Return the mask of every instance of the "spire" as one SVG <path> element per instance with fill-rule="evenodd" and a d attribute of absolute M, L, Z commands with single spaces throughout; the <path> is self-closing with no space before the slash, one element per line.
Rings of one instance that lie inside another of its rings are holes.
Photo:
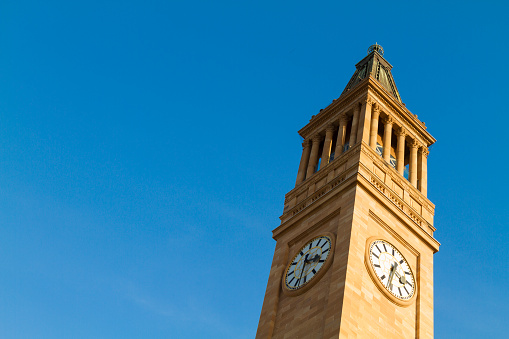
<path fill-rule="evenodd" d="M 391 72 L 392 66 L 383 57 L 384 52 L 382 47 L 376 43 L 368 48 L 368 55 L 358 63 L 356 65 L 356 71 L 350 80 L 342 93 L 342 95 L 346 93 L 352 89 L 366 77 L 370 76 L 377 80 L 382 86 L 401 103 L 401 99 L 392 75 Z"/>

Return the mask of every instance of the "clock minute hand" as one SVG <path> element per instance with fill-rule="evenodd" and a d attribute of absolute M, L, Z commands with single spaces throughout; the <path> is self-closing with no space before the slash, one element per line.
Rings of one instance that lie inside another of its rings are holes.
<path fill-rule="evenodd" d="M 302 277 L 303 271 L 304 273 L 305 266 L 307 262 L 307 259 L 309 254 L 310 253 L 306 254 L 303 265 L 302 270 L 300 276 L 298 280 L 300 286 L 300 282 Z"/>
<path fill-rule="evenodd" d="M 396 271 L 398 264 L 396 261 L 394 265 L 391 269 L 391 272 L 388 279 L 387 287 L 391 289 L 392 289 L 392 280 Z"/>

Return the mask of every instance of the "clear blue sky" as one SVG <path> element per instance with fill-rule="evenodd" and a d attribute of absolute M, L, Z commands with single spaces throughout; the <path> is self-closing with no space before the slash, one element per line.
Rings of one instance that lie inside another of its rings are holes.
<path fill-rule="evenodd" d="M 383 46 L 404 103 L 424 121 L 437 141 L 429 155 L 429 197 L 436 205 L 436 236 L 443 246 L 435 256 L 435 329 L 437 338 L 493 338 L 505 336 L 509 301 L 507 141 L 508 136 L 509 52 L 509 6 L 506 1 L 379 2 L 299 1 L 3 1 L 0 6 L 0 338 L 254 338 L 275 244 L 270 231 L 278 225 L 285 195 L 294 185 L 302 147 L 298 131 L 311 117 L 339 96 L 370 44 L 377 42 Z"/>

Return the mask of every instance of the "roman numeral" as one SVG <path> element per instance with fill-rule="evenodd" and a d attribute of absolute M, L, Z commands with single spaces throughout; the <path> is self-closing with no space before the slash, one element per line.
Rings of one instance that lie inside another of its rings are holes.
<path fill-rule="evenodd" d="M 404 262 L 403 258 L 399 263 L 401 264 L 405 263 Z"/>
<path fill-rule="evenodd" d="M 323 248 L 327 243 L 328 242 L 324 243 L 321 247 L 323 250 Z"/>
<path fill-rule="evenodd" d="M 374 264 L 374 266 L 380 268 L 380 265 L 376 264 Z"/>
<path fill-rule="evenodd" d="M 322 252 L 322 254 L 327 252 L 329 249 L 328 247 L 327 249 Z"/>
<path fill-rule="evenodd" d="M 312 241 L 309 245 L 309 249 L 313 248 L 312 247 Z"/>
<path fill-rule="evenodd" d="M 379 259 L 379 258 L 376 254 L 372 253 L 372 255 Z"/>
<path fill-rule="evenodd" d="M 301 250 L 300 255 L 303 256 L 304 256 L 304 254 Z"/>
<path fill-rule="evenodd" d="M 378 246 L 379 245 L 375 245 L 375 246 L 379 251 L 380 254 L 382 252 Z"/>
<path fill-rule="evenodd" d="M 319 260 L 319 263 L 321 263 L 325 262 L 325 260 Z"/>
<path fill-rule="evenodd" d="M 412 284 L 409 283 L 411 282 L 407 281 L 408 285 L 410 285 L 412 288 Z"/>
<path fill-rule="evenodd" d="M 300 278 L 298 279 L 297 280 L 295 284 L 294 287 L 299 286 L 300 282 Z"/>
<path fill-rule="evenodd" d="M 407 271 L 403 272 L 408 275 L 412 275 L 411 274 L 410 272 L 405 272 Z"/>
<path fill-rule="evenodd" d="M 402 297 L 402 293 L 400 287 L 398 287 L 400 297 L 401 295 Z"/>
<path fill-rule="evenodd" d="M 387 252 L 386 245 L 384 244 L 382 244 L 384 248 L 385 252 Z"/>
<path fill-rule="evenodd" d="M 293 271 L 289 273 L 288 274 L 289 277 L 291 275 L 294 274 L 294 271 Z"/>
<path fill-rule="evenodd" d="M 382 275 L 381 280 L 384 280 L 385 279 L 385 275 Z"/>
<path fill-rule="evenodd" d="M 315 245 L 318 246 L 319 246 L 320 243 L 322 239 L 321 238 L 317 241 L 319 242 Z"/>
<path fill-rule="evenodd" d="M 303 282 L 305 283 L 306 281 L 307 276 L 308 275 L 304 276 Z"/>
<path fill-rule="evenodd" d="M 404 285 L 404 288 L 408 295 L 410 294 Z"/>
<path fill-rule="evenodd" d="M 288 283 L 289 286 L 291 283 L 295 278 L 296 277 L 292 277 L 292 278 Z"/>
<path fill-rule="evenodd" d="M 392 254 L 394 257 L 395 253 L 394 249 L 392 249 L 392 250 Z"/>
<path fill-rule="evenodd" d="M 316 273 L 315 269 L 312 270 L 313 274 L 317 274 Z"/>

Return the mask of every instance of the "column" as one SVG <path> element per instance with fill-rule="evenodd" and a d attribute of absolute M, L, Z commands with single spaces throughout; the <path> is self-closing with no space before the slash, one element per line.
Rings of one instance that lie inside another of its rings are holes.
<path fill-rule="evenodd" d="M 420 157 L 420 189 L 421 193 L 425 196 L 427 196 L 427 158 L 429 154 L 429 150 L 424 146 L 422 146 L 419 153 Z"/>
<path fill-rule="evenodd" d="M 376 149 L 378 130 L 378 124 L 380 112 L 380 107 L 377 105 L 373 110 L 370 129 L 370 139 L 369 143 L 370 147 L 374 150 Z"/>
<path fill-rule="evenodd" d="M 412 140 L 414 141 L 410 144 L 410 156 L 409 175 L 409 179 L 411 184 L 415 187 L 417 187 L 417 158 L 418 144 L 416 140 Z"/>
<path fill-rule="evenodd" d="M 326 134 L 322 153 L 321 162 L 321 166 L 322 168 L 328 164 L 330 159 L 331 150 L 333 134 L 335 129 L 333 125 L 328 125 L 326 129 Z"/>
<path fill-rule="evenodd" d="M 371 120 L 372 102 L 371 98 L 367 97 L 362 103 L 361 111 L 360 112 L 359 123 L 358 127 L 357 132 L 356 142 L 364 141 L 367 144 L 369 144 L 370 130 Z"/>
<path fill-rule="evenodd" d="M 314 173 L 317 164 L 319 148 L 321 140 L 321 136 L 319 135 L 315 135 L 312 140 L 312 144 L 310 156 L 308 165 L 307 169 L 306 178 L 310 178 Z"/>
<path fill-rule="evenodd" d="M 338 135 L 336 145 L 335 154 L 335 158 L 338 158 L 340 154 L 342 154 L 346 139 L 346 130 L 347 124 L 349 120 L 348 116 L 344 113 L 343 112 L 340 116 L 339 125 Z"/>
<path fill-rule="evenodd" d="M 405 164 L 404 163 L 405 141 L 406 132 L 403 128 L 399 128 L 396 132 L 397 138 L 397 157 L 396 168 L 398 172 L 402 175 L 404 175 L 404 168 Z"/>
<path fill-rule="evenodd" d="M 303 149 L 297 177 L 296 184 L 297 185 L 304 181 L 305 179 L 306 171 L 308 166 L 311 147 L 310 149 L 311 143 L 309 139 L 307 139 L 302 143 Z"/>
<path fill-rule="evenodd" d="M 351 129 L 349 144 L 349 148 L 352 148 L 356 141 L 357 128 L 359 117 L 360 111 L 360 107 L 356 104 L 355 104 Z"/>
<path fill-rule="evenodd" d="M 390 162 L 391 136 L 392 138 L 392 126 L 393 122 L 391 117 L 389 116 L 383 120 L 384 126 L 383 147 L 383 158 L 386 162 Z"/>

